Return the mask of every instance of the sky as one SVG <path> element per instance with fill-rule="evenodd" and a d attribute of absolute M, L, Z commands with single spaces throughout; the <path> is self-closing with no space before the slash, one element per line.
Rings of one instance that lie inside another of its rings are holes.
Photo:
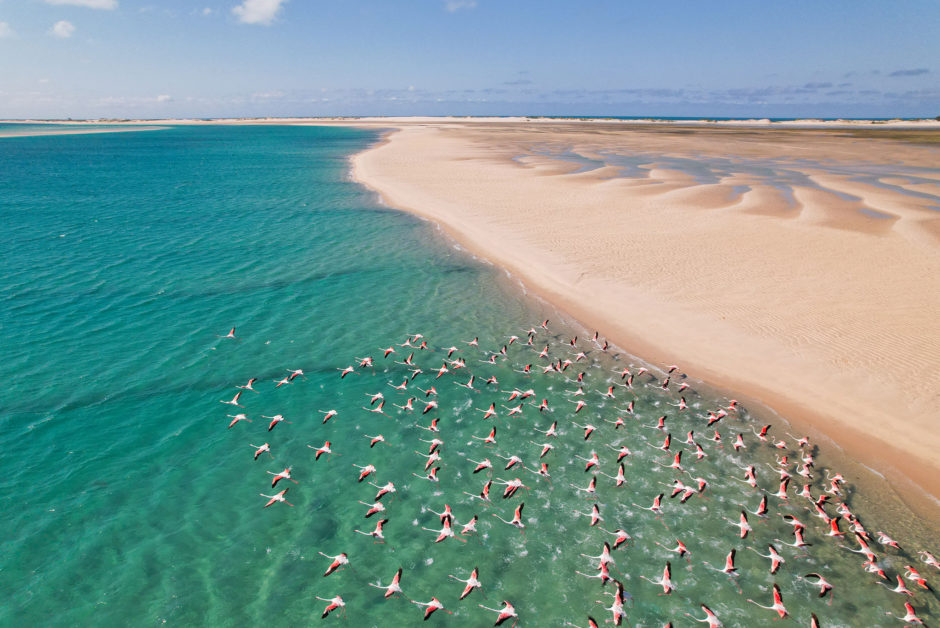
<path fill-rule="evenodd" d="M 0 0 L 0 118 L 131 118 L 368 115 L 510 115 L 883 118 L 940 117 L 940 0 L 794 0 L 784 1 L 744 0 L 243 0 Z"/>

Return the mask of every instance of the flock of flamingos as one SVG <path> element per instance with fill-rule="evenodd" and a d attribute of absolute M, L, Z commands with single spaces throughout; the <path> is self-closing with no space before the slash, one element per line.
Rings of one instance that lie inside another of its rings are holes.
<path fill-rule="evenodd" d="M 694 560 L 695 569 L 729 581 L 746 603 L 766 610 L 768 620 L 791 617 L 777 579 L 800 579 L 817 591 L 821 616 L 836 589 L 823 569 L 806 573 L 797 566 L 819 543 L 834 543 L 859 555 L 857 579 L 878 583 L 897 594 L 897 608 L 884 614 L 908 625 L 924 625 L 917 612 L 918 596 L 935 596 L 927 577 L 940 569 L 940 563 L 929 551 L 919 551 L 919 570 L 888 534 L 868 531 L 849 506 L 847 481 L 840 474 L 815 470 L 815 446 L 807 439 L 779 433 L 769 424 L 752 430 L 734 399 L 705 409 L 690 401 L 695 392 L 674 365 L 658 375 L 643 367 L 588 369 L 610 346 L 598 338 L 557 340 L 547 322 L 485 345 L 477 337 L 446 348 L 432 344 L 421 334 L 412 334 L 370 356 L 356 357 L 334 375 L 338 387 L 364 374 L 378 382 L 354 413 L 321 407 L 313 420 L 318 426 L 352 420 L 368 422 L 369 459 L 352 460 L 333 457 L 353 449 L 349 443 L 327 441 L 308 444 L 310 457 L 296 464 L 339 466 L 331 472 L 348 475 L 349 491 L 362 505 L 363 524 L 354 531 L 371 539 L 376 552 L 386 543 L 384 525 L 398 513 L 388 501 L 416 482 L 438 483 L 444 474 L 457 474 L 467 491 L 443 496 L 438 511 L 422 507 L 422 517 L 434 517 L 427 543 L 458 543 L 478 533 L 477 526 L 513 526 L 521 537 L 537 532 L 538 519 L 526 519 L 525 500 L 533 483 L 580 494 L 591 504 L 579 523 L 599 539 L 585 556 L 587 566 L 571 575 L 599 580 L 604 600 L 586 600 L 587 626 L 598 627 L 594 614 L 619 627 L 627 620 L 631 600 L 616 561 L 634 542 L 629 530 L 606 523 L 617 519 L 619 510 L 663 521 L 667 517 L 696 516 L 689 505 L 707 498 L 714 483 L 739 484 L 746 493 L 741 499 L 756 506 L 727 505 L 727 552 L 723 565 Z M 224 403 L 232 407 L 228 428 L 235 432 L 251 430 L 250 446 L 257 464 L 279 460 L 274 471 L 265 470 L 271 489 L 260 494 L 259 507 L 293 507 L 291 492 L 298 482 L 277 455 L 281 423 L 295 423 L 278 414 L 247 416 L 244 405 L 258 391 L 252 378 Z M 495 608 L 471 602 L 486 581 L 471 561 L 463 574 L 448 574 L 439 594 L 424 602 L 407 596 L 409 575 L 401 568 L 368 585 L 385 598 L 403 597 L 417 606 L 415 618 L 427 619 L 437 612 L 451 613 L 442 600 L 490 612 L 495 625 L 526 620 L 537 626 L 538 618 L 521 616 L 508 598 Z M 664 555 L 657 567 L 637 568 L 649 594 L 670 595 L 677 589 L 672 563 L 683 559 L 692 568 L 697 539 L 666 536 L 656 543 Z M 759 600 L 744 597 L 736 561 L 746 549 L 762 557 L 775 581 Z M 629 485 L 637 448 L 658 451 L 651 463 L 643 463 L 643 473 L 657 473 L 664 488 L 646 495 L 631 491 L 636 503 L 611 495 Z M 409 477 L 388 477 L 383 470 L 383 450 L 392 450 L 382 433 L 414 435 L 414 446 L 393 456 L 415 456 L 414 470 Z M 552 472 L 559 454 L 559 436 L 574 430 L 583 449 L 569 453 L 584 481 L 563 484 Z M 455 418 L 475 427 L 467 452 L 447 454 L 459 445 L 447 437 Z M 713 628 L 725 625 L 705 598 L 683 615 Z M 645 401 L 638 391 L 657 393 L 658 420 L 645 425 L 636 406 Z M 348 553 L 325 556 L 324 584 L 352 564 Z M 706 457 L 721 458 L 726 477 L 699 477 L 695 463 Z M 741 464 L 730 457 L 760 448 L 771 450 L 776 463 Z M 793 539 L 767 538 L 755 524 L 772 519 L 783 522 Z M 347 612 L 341 590 L 319 599 L 326 603 L 321 617 Z M 443 400 L 458 386 L 481 402 L 450 407 Z M 306 378 L 302 369 L 289 369 L 273 388 L 292 386 Z M 457 521 L 450 505 L 490 512 Z M 506 387 L 497 378 L 507 370 L 531 387 Z M 801 625 L 823 626 L 815 611 L 793 619 Z M 238 341 L 233 327 L 222 342 Z M 814 544 L 804 540 L 812 529 Z M 239 425 L 256 421 L 265 427 Z"/>

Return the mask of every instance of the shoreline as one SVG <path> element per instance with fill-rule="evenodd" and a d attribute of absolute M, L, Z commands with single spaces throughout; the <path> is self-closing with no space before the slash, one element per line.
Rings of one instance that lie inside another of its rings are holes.
<path fill-rule="evenodd" d="M 399 129 L 385 133 L 381 141 L 353 158 L 353 177 L 380 195 L 388 206 L 416 214 L 436 223 L 451 237 L 473 253 L 511 272 L 532 292 L 588 326 L 600 329 L 614 344 L 654 364 L 678 363 L 683 372 L 710 385 L 737 394 L 774 412 L 799 429 L 811 429 L 833 441 L 852 460 L 885 477 L 890 486 L 912 511 L 929 521 L 937 521 L 940 514 L 938 466 L 926 452 L 934 445 L 929 422 L 918 430 L 905 430 L 921 447 L 916 455 L 868 429 L 875 423 L 891 423 L 892 430 L 902 425 L 903 417 L 880 416 L 878 412 L 868 412 L 857 427 L 842 418 L 859 412 L 857 401 L 832 395 L 826 386 L 803 385 L 796 393 L 781 392 L 780 387 L 762 385 L 757 378 L 746 379 L 725 364 L 710 363 L 702 352 L 676 351 L 675 337 L 664 342 L 661 337 L 645 335 L 642 323 L 621 324 L 617 315 L 623 305 L 635 306 L 646 301 L 642 309 L 648 323 L 670 308 L 672 321 L 682 320 L 684 315 L 654 296 L 639 289 L 610 281 L 595 269 L 575 269 L 552 261 L 550 253 L 530 245 L 520 254 L 520 240 L 507 241 L 505 225 L 480 223 L 480 216 L 462 216 L 461 203 L 450 203 L 439 195 L 421 195 L 420 184 L 412 180 L 405 185 L 379 170 L 383 152 L 392 149 L 406 127 L 387 120 L 383 126 Z M 544 170 L 536 174 L 523 168 L 520 176 L 569 179 L 584 175 L 550 171 L 544 163 L 535 166 Z M 626 300 L 594 298 L 615 289 L 630 293 Z M 729 341 L 741 330 L 721 329 L 712 320 L 708 331 L 721 330 Z M 475 153 L 458 157 L 465 162 L 486 160 Z M 492 243 L 494 229 L 499 232 L 500 243 Z M 801 372 L 800 364 L 789 364 L 790 371 Z M 478 197 L 466 200 L 469 204 L 487 201 Z M 685 316 L 686 322 L 695 322 L 695 316 Z M 591 185 L 606 185 L 595 180 Z"/>
<path fill-rule="evenodd" d="M 0 138 L 28 137 L 62 135 L 93 134 L 106 133 L 121 133 L 141 131 L 150 131 L 163 130 L 170 127 L 164 126 L 152 126 L 148 125 L 142 126 L 134 125 L 134 128 L 104 128 L 100 129 L 90 128 L 60 129 L 52 130 L 35 128 L 5 131 L 0 129 Z M 53 123 L 57 125 L 60 123 Z"/>
<path fill-rule="evenodd" d="M 698 214 L 705 213 L 730 229 L 757 216 L 844 230 L 848 237 L 872 238 L 901 233 L 927 246 L 936 267 L 940 222 L 885 196 L 884 190 L 861 186 L 840 175 L 810 172 L 809 180 L 829 186 L 827 199 L 819 189 L 797 187 L 789 201 L 740 173 L 707 186 L 667 164 L 649 165 L 649 181 L 616 176 L 609 166 L 588 170 L 552 155 L 531 153 L 533 142 L 575 145 L 593 159 L 599 138 L 653 137 L 662 156 L 689 150 L 689 138 L 704 137 L 690 152 L 715 150 L 706 142 L 731 141 L 745 158 L 761 159 L 781 151 L 800 161 L 811 147 L 820 160 L 859 159 L 858 144 L 873 138 L 892 145 L 924 143 L 919 149 L 935 151 L 940 144 L 940 121 L 924 120 L 911 127 L 903 121 L 888 123 L 802 121 L 810 126 L 786 122 L 513 118 L 280 118 L 254 119 L 72 122 L 79 127 L 91 124 L 126 125 L 156 124 L 337 125 L 384 131 L 379 141 L 353 158 L 352 178 L 377 193 L 387 206 L 424 217 L 473 254 L 507 270 L 532 293 L 589 328 L 599 329 L 613 344 L 654 365 L 677 363 L 687 375 L 779 416 L 795 427 L 824 436 L 841 450 L 839 456 L 884 477 L 884 482 L 911 510 L 928 521 L 940 521 L 940 466 L 929 453 L 937 447 L 938 419 L 925 414 L 940 395 L 921 401 L 919 425 L 905 428 L 905 413 L 878 413 L 892 406 L 877 398 L 875 407 L 851 398 L 852 388 L 830 391 L 831 376 L 822 370 L 807 371 L 772 334 L 749 338 L 731 321 L 717 320 L 672 297 L 674 293 L 660 294 L 636 277 L 618 277 L 596 259 L 579 260 L 562 247 L 522 240 L 511 232 L 527 227 L 525 220 L 545 221 L 544 212 L 532 211 L 515 223 L 493 210 L 494 198 L 502 208 L 533 204 L 525 198 L 504 198 L 506 190 L 523 183 L 532 196 L 551 201 L 540 188 L 544 185 L 568 199 L 592 221 L 591 207 L 625 197 L 640 207 L 706 226 Z M 782 373 L 790 378 L 783 385 L 768 385 L 749 368 L 710 351 L 742 341 L 782 358 L 780 365 L 758 360 L 759 367 L 775 369 L 770 384 Z M 400 145 L 403 133 L 437 133 L 457 142 L 422 162 L 420 151 Z M 836 195 L 863 197 L 884 220 L 864 220 L 850 214 Z M 376 156 L 389 149 L 398 150 L 399 172 L 376 172 Z M 926 371 L 940 372 L 940 338 L 933 332 Z M 919 448 L 916 454 L 894 445 L 885 428 L 904 430 L 903 438 Z M 895 151 L 896 164 L 915 168 L 922 160 L 918 153 Z M 675 333 L 682 326 L 697 328 L 710 339 L 692 346 L 694 339 Z M 874 384 L 871 371 L 856 368 L 861 390 Z M 481 181 L 498 173 L 501 183 L 475 190 L 474 175 Z M 632 250 L 608 250 L 606 255 L 632 260 Z M 654 233 L 660 247 L 667 248 L 673 233 Z M 649 215 L 639 215 L 641 223 L 658 229 L 664 226 Z M 925 188 L 940 197 L 939 176 Z M 435 177 L 448 177 L 442 189 L 434 190 Z M 733 200 L 735 187 L 750 187 L 748 192 Z M 753 258 L 765 252 L 758 246 L 744 252 Z M 698 270 L 685 250 L 687 270 Z M 580 241 L 580 251 L 592 247 L 591 240 Z M 566 241 L 565 231 L 548 239 Z M 490 241 L 493 228 L 500 232 L 496 243 Z M 797 296 L 819 298 L 818 290 Z M 762 237 L 765 224 L 751 234 Z M 739 238 L 742 249 L 752 243 Z M 435 167 L 419 176 L 428 163 Z M 630 312 L 626 321 L 617 312 Z M 586 193 L 592 202 L 577 198 Z"/>

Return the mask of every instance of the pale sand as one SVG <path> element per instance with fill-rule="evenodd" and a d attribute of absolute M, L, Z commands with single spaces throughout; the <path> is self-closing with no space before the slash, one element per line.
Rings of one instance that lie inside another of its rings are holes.
<path fill-rule="evenodd" d="M 355 178 L 378 191 L 388 204 L 432 219 L 474 252 L 513 272 L 531 289 L 634 354 L 660 364 L 678 363 L 684 372 L 770 406 L 800 429 L 816 427 L 862 462 L 899 482 L 908 477 L 934 497 L 910 505 L 935 521 L 940 490 L 940 332 L 940 214 L 926 199 L 851 180 L 851 168 L 883 163 L 934 169 L 922 176 L 937 180 L 937 132 L 923 144 L 829 131 L 649 128 L 621 125 L 425 122 L 382 121 L 375 124 L 398 127 L 382 144 L 354 158 Z M 717 183 L 697 185 L 688 174 L 658 163 L 655 155 L 706 160 L 730 156 L 754 160 L 781 160 L 807 176 L 807 184 L 793 187 L 792 198 L 755 177 L 739 172 Z M 592 155 L 607 153 L 653 155 L 645 178 L 612 178 L 611 167 L 573 174 L 582 166 L 532 153 L 552 148 Z M 862 206 L 886 217 L 873 218 L 858 211 Z M 750 191 L 736 194 L 733 185 L 750 184 Z M 885 182 L 904 183 L 887 170 Z"/>
<path fill-rule="evenodd" d="M 20 137 L 81 134 L 110 133 L 161 130 L 169 127 L 149 126 L 143 126 L 132 128 L 109 128 L 105 129 L 85 128 L 76 126 L 76 128 L 60 129 L 47 129 L 31 127 L 27 127 L 4 129 L 0 129 L 0 138 L 7 137 Z"/>

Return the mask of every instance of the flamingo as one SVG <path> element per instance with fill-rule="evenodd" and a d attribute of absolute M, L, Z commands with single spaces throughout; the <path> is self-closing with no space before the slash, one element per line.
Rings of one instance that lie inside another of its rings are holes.
<path fill-rule="evenodd" d="M 403 569 L 400 566 L 390 584 L 386 586 L 382 586 L 379 584 L 368 583 L 370 586 L 385 590 L 384 597 L 387 599 L 393 597 L 397 594 L 404 595 L 400 585 L 400 581 Z"/>
<path fill-rule="evenodd" d="M 365 518 L 369 518 L 375 514 L 383 512 L 386 510 L 385 506 L 380 502 L 376 501 L 375 503 L 371 504 L 359 500 L 359 503 L 363 505 L 368 506 L 369 508 L 365 515 Z"/>
<path fill-rule="evenodd" d="M 780 590 L 777 584 L 773 584 L 773 597 L 774 603 L 770 606 L 764 606 L 748 598 L 747 601 L 761 608 L 776 611 L 780 619 L 788 617 L 788 612 L 783 604 Z"/>
<path fill-rule="evenodd" d="M 290 474 L 292 467 L 289 467 L 276 474 L 272 472 L 268 471 L 267 473 L 273 476 L 271 487 L 275 487 L 278 482 L 283 479 L 288 479 L 295 483 L 299 483 L 296 480 L 292 479 Z"/>
<path fill-rule="evenodd" d="M 657 515 L 662 515 L 661 504 L 662 498 L 664 497 L 664 493 L 660 493 L 654 500 L 652 506 L 648 507 L 643 507 L 638 504 L 633 503 L 634 506 L 643 510 L 647 510 Z"/>
<path fill-rule="evenodd" d="M 771 560 L 771 565 L 770 572 L 773 576 L 777 572 L 781 564 L 785 562 L 784 558 L 778 553 L 772 544 L 768 544 L 769 551 L 769 555 L 764 555 L 751 546 L 747 547 L 760 556 Z"/>
<path fill-rule="evenodd" d="M 332 598 L 322 598 L 318 596 L 314 596 L 318 599 L 330 603 L 325 608 L 320 618 L 326 618 L 330 613 L 338 608 L 343 608 L 343 612 L 345 616 L 345 603 L 341 597 L 342 596 L 336 596 Z"/>
<path fill-rule="evenodd" d="M 587 554 L 580 554 L 586 558 L 595 558 L 600 561 L 602 565 L 610 564 L 614 564 L 614 557 L 610 555 L 610 543 L 604 540 L 604 548 L 598 556 L 591 556 Z"/>
<path fill-rule="evenodd" d="M 525 526 L 521 519 L 521 513 L 524 507 L 524 501 L 515 508 L 514 515 L 512 520 L 506 520 L 493 512 L 493 516 L 505 523 L 514 526 L 522 531 L 524 531 Z"/>
<path fill-rule="evenodd" d="M 677 546 L 671 549 L 657 542 L 656 544 L 670 552 L 676 553 L 680 558 L 690 555 L 690 552 L 682 541 L 676 538 Z"/>
<path fill-rule="evenodd" d="M 440 609 L 452 615 L 452 612 L 445 609 L 443 605 L 436 597 L 432 597 L 429 603 L 423 603 L 411 600 L 412 603 L 420 606 L 425 607 L 424 618 L 425 621 L 436 611 Z"/>
<path fill-rule="evenodd" d="M 241 413 L 236 415 L 226 415 L 234 420 L 227 426 L 230 430 L 234 425 L 240 421 L 252 422 L 245 414 Z"/>
<path fill-rule="evenodd" d="M 477 533 L 476 524 L 479 519 L 477 515 L 474 515 L 466 524 L 462 524 L 460 535 L 466 535 L 470 533 Z"/>
<path fill-rule="evenodd" d="M 731 549 L 726 558 L 724 567 L 720 569 L 714 567 L 709 563 L 703 561 L 703 564 L 716 571 L 719 571 L 730 576 L 737 576 L 737 569 L 734 563 L 736 554 L 736 549 Z"/>
<path fill-rule="evenodd" d="M 243 391 L 241 390 L 235 394 L 232 400 L 227 401 L 223 400 L 219 401 L 224 404 L 231 405 L 239 407 L 245 407 L 238 403 Z"/>
<path fill-rule="evenodd" d="M 273 459 L 274 457 L 270 450 L 270 447 L 268 443 L 264 443 L 263 445 L 259 446 L 250 444 L 251 447 L 256 448 L 254 455 L 254 460 L 257 460 L 261 453 L 268 453 Z"/>
<path fill-rule="evenodd" d="M 478 606 L 483 609 L 498 613 L 498 616 L 494 626 L 499 626 L 510 618 L 517 619 L 518 615 L 510 602 L 504 600 L 502 609 L 492 609 L 480 604 Z M 513 625 L 515 625 L 514 621 Z"/>
<path fill-rule="evenodd" d="M 349 564 L 348 556 L 345 552 L 335 556 L 328 555 L 320 551 L 319 554 L 327 558 L 333 559 L 323 576 L 325 577 L 330 575 L 339 569 L 341 566 Z"/>
<path fill-rule="evenodd" d="M 478 579 L 479 572 L 477 567 L 474 567 L 468 579 L 461 579 L 453 575 L 448 574 L 448 577 L 457 581 L 462 582 L 466 585 L 458 599 L 462 600 L 467 597 L 474 589 L 483 587 Z"/>
<path fill-rule="evenodd" d="M 264 509 L 270 506 L 276 502 L 281 502 L 285 503 L 289 506 L 293 507 L 294 505 L 289 502 L 287 502 L 284 496 L 289 489 L 285 489 L 274 495 L 267 495 L 261 494 L 261 496 L 269 499 L 269 501 L 265 504 Z"/>
<path fill-rule="evenodd" d="M 822 575 L 814 572 L 803 575 L 803 580 L 812 578 L 817 580 L 816 585 L 820 587 L 820 591 L 818 597 L 822 598 L 833 589 L 833 585 L 826 580 Z"/>
<path fill-rule="evenodd" d="M 742 540 L 747 537 L 748 533 L 752 531 L 752 528 L 748 522 L 746 514 L 746 511 L 742 510 L 740 515 L 739 522 L 735 523 L 733 520 L 723 517 L 727 521 L 732 524 L 732 526 L 739 528 L 739 536 Z"/>
<path fill-rule="evenodd" d="M 906 615 L 902 617 L 896 615 L 890 612 L 886 612 L 886 615 L 893 616 L 908 624 L 913 623 L 921 625 L 925 623 L 915 614 L 915 610 L 909 602 L 905 602 Z"/>
<path fill-rule="evenodd" d="M 617 588 L 616 593 L 612 594 L 613 600 L 611 607 L 606 607 L 604 608 L 613 614 L 612 623 L 617 626 L 620 626 L 625 616 L 624 605 L 626 594 L 621 583 L 619 581 L 615 581 Z M 596 622 L 589 618 L 592 624 L 596 626 Z M 597 601 L 599 603 L 603 602 Z"/>
<path fill-rule="evenodd" d="M 384 543 L 383 527 L 388 521 L 388 519 L 383 519 L 378 521 L 375 528 L 372 532 L 366 532 L 356 529 L 353 531 L 361 534 L 373 537 L 375 543 Z"/>
<path fill-rule="evenodd" d="M 318 448 L 314 448 L 313 446 L 307 445 L 308 448 L 315 449 L 315 460 L 319 460 L 320 456 L 325 453 L 331 455 L 332 455 L 331 445 L 331 441 L 325 441 L 324 445 Z"/>
<path fill-rule="evenodd" d="M 381 443 L 387 443 L 383 435 L 379 434 L 379 435 L 374 436 L 366 435 L 363 436 L 370 439 L 370 448 L 373 448 L 376 444 Z"/>
<path fill-rule="evenodd" d="M 641 575 L 641 578 L 655 584 L 662 586 L 664 595 L 669 595 L 672 591 L 676 589 L 676 585 L 671 580 L 671 562 L 667 561 L 661 578 L 654 580 Z"/>
<path fill-rule="evenodd" d="M 626 531 L 622 529 L 618 529 L 614 531 L 610 531 L 598 526 L 598 530 L 599 529 L 603 531 L 616 537 L 612 549 L 616 550 L 623 544 L 627 541 L 633 539 Z"/>
<path fill-rule="evenodd" d="M 358 479 L 360 483 L 367 477 L 373 473 L 375 473 L 376 469 L 373 465 L 369 464 L 365 466 L 361 466 L 353 464 L 353 466 L 361 470 Z"/>
<path fill-rule="evenodd" d="M 697 622 L 708 624 L 709 628 L 721 628 L 723 625 L 717 616 L 704 604 L 700 604 L 702 610 L 706 613 L 706 617 L 703 619 L 694 618 L 691 614 L 687 613 L 685 614 Z"/>
<path fill-rule="evenodd" d="M 284 422 L 291 423 L 290 421 L 287 421 L 283 415 L 278 414 L 273 416 L 269 416 L 261 415 L 261 418 L 271 419 L 268 429 L 269 432 L 272 431 L 276 424 L 280 422 Z"/>
<path fill-rule="evenodd" d="M 380 486 L 374 483 L 370 482 L 371 485 L 379 489 L 379 491 L 374 499 L 376 501 L 378 501 L 387 494 L 398 492 L 395 486 L 391 481 L 382 486 Z"/>
<path fill-rule="evenodd" d="M 472 494 L 464 491 L 464 493 L 472 498 L 476 498 L 488 503 L 490 503 L 489 492 L 492 485 L 492 480 L 490 480 L 485 483 L 481 492 L 477 495 Z"/>

